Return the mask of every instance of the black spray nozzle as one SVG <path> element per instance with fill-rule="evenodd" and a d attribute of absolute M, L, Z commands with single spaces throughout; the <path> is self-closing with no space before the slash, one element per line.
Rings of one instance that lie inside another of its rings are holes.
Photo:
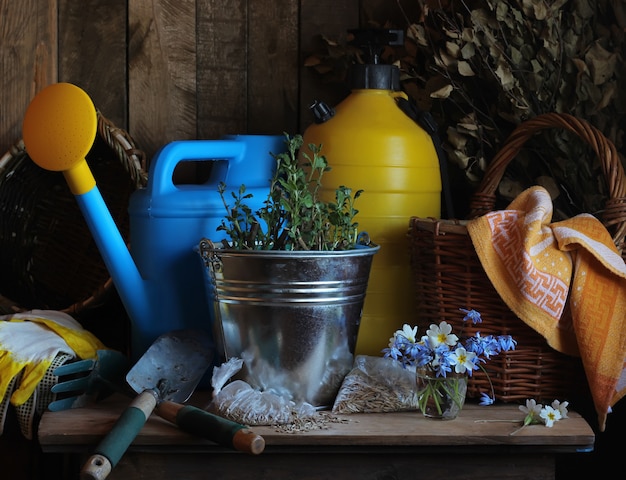
<path fill-rule="evenodd" d="M 319 124 L 323 123 L 327 121 L 335 115 L 335 110 L 324 102 L 315 99 L 309 107 L 313 114 L 314 115 L 315 123 Z"/>
<path fill-rule="evenodd" d="M 401 30 L 385 29 L 353 29 L 347 31 L 354 37 L 349 43 L 362 49 L 366 57 L 366 63 L 374 64 L 378 64 L 382 53 L 385 47 L 389 45 L 403 45 L 404 41 L 404 32 Z"/>

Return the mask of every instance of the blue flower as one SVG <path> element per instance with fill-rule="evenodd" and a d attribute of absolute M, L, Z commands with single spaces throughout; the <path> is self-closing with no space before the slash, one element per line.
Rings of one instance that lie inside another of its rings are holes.
<path fill-rule="evenodd" d="M 478 311 L 471 309 L 473 310 L 469 310 L 462 308 L 459 310 L 466 314 L 464 318 L 463 319 L 464 322 L 471 320 L 473 324 L 475 324 L 482 323 L 482 319 L 480 314 Z"/>
<path fill-rule="evenodd" d="M 505 335 L 498 337 L 500 345 L 500 348 L 504 351 L 514 350 L 516 345 L 517 345 L 517 341 L 513 339 L 513 337 L 509 335 Z"/>
<path fill-rule="evenodd" d="M 444 377 L 454 369 L 455 373 L 466 373 L 471 376 L 473 370 L 481 369 L 486 373 L 485 369 L 481 364 L 504 351 L 514 350 L 517 343 L 510 335 L 495 336 L 491 335 L 483 336 L 477 331 L 475 335 L 465 338 L 460 338 L 452 332 L 452 326 L 443 320 L 439 325 L 431 324 L 425 335 L 418 340 L 417 332 L 418 328 L 404 324 L 403 329 L 396 331 L 390 340 L 388 348 L 383 349 L 384 356 L 393 358 L 404 366 L 416 368 L 427 367 L 434 372 L 436 376 Z M 462 308 L 459 310 L 465 314 L 463 321 L 470 321 L 474 324 L 483 323 L 479 312 Z M 481 393 L 480 405 L 491 405 L 495 400 L 495 394 L 491 385 L 492 396 Z M 490 385 L 491 380 L 487 374 Z"/>
<path fill-rule="evenodd" d="M 481 396 L 480 398 L 479 405 L 484 406 L 492 405 L 495 401 L 495 399 L 483 392 L 481 392 Z"/>
<path fill-rule="evenodd" d="M 500 353 L 501 350 L 499 341 L 495 339 L 492 335 L 488 335 L 490 336 L 484 337 L 484 341 L 482 346 L 483 350 L 483 355 L 488 359 Z"/>
<path fill-rule="evenodd" d="M 384 356 L 393 358 L 395 360 L 399 360 L 403 355 L 399 348 L 395 345 L 390 345 L 390 347 L 383 349 Z"/>
<path fill-rule="evenodd" d="M 475 336 L 467 338 L 464 343 L 467 350 L 473 352 L 477 355 L 483 355 L 484 349 L 485 340 L 480 336 L 480 332 L 476 332 Z"/>

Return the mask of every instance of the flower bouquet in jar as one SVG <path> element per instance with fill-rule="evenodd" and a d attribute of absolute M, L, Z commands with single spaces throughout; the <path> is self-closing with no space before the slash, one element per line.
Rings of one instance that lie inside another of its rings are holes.
<path fill-rule="evenodd" d="M 452 332 L 452 326 L 443 320 L 439 325 L 431 324 L 425 335 L 418 337 L 418 326 L 412 327 L 406 324 L 390 338 L 389 346 L 383 350 L 384 356 L 393 358 L 405 367 L 415 370 L 419 408 L 426 417 L 448 419 L 456 418 L 464 403 L 467 386 L 467 379 L 475 369 L 483 369 L 482 364 L 501 352 L 515 349 L 516 342 L 510 335 L 482 336 L 478 331 L 474 336 L 464 337 L 461 331 L 459 336 Z M 481 323 L 482 319 L 479 311 L 463 309 L 459 309 L 464 315 L 463 322 Z M 481 392 L 480 405 L 487 405 L 495 402 L 493 386 L 490 393 Z"/>

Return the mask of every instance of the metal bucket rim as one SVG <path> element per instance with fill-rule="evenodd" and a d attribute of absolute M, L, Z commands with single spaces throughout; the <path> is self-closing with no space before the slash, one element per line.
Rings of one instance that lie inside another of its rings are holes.
<path fill-rule="evenodd" d="M 363 256 L 373 255 L 380 250 L 380 245 L 371 243 L 349 250 L 334 250 L 330 251 L 320 250 L 242 250 L 229 248 L 209 247 L 205 245 L 193 247 L 195 251 L 205 258 L 207 255 L 214 256 L 228 256 L 233 257 L 254 255 L 255 256 L 273 258 L 289 258 L 293 257 L 304 258 L 315 258 L 320 256 L 329 257 L 340 257 Z"/>

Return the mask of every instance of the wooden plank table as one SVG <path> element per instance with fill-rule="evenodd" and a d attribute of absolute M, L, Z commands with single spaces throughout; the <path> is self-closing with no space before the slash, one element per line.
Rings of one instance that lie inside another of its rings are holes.
<path fill-rule="evenodd" d="M 251 429 L 265 437 L 266 450 L 257 456 L 236 452 L 184 433 L 154 414 L 108 478 L 112 480 L 163 479 L 300 479 L 383 479 L 436 478 L 457 479 L 482 478 L 543 480 L 555 478 L 555 461 L 559 454 L 592 452 L 595 439 L 592 429 L 578 413 L 570 412 L 570 418 L 557 422 L 552 429 L 541 425 L 529 426 L 511 436 L 524 416 L 515 405 L 494 405 L 486 408 L 467 403 L 459 417 L 451 422 L 426 419 L 418 412 L 375 414 L 332 415 L 326 411 L 319 414 L 331 418 L 321 423 L 324 428 L 290 433 L 288 428 L 262 426 Z M 82 465 L 98 442 L 109 430 L 128 401 L 122 397 L 113 397 L 95 406 L 61 412 L 45 412 L 39 424 L 39 439 L 43 452 L 67 455 L 71 478 L 77 478 Z"/>

